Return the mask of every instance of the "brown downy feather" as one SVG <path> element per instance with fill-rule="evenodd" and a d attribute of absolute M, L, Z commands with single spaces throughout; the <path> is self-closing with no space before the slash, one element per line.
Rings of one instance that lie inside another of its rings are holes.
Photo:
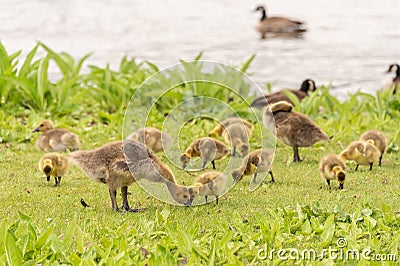
<path fill-rule="evenodd" d="M 48 120 L 42 120 L 38 127 L 31 132 L 43 132 L 36 141 L 36 145 L 37 149 L 47 152 L 64 152 L 68 150 L 72 151 L 79 150 L 80 144 L 78 136 L 66 129 L 55 129 L 52 121 Z"/>

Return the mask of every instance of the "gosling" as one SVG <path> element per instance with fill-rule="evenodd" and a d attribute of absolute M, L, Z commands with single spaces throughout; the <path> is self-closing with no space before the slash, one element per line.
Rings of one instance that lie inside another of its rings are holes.
<path fill-rule="evenodd" d="M 47 152 L 65 152 L 68 150 L 72 151 L 79 150 L 80 144 L 78 136 L 66 129 L 55 129 L 54 124 L 49 120 L 42 120 L 38 127 L 31 132 L 42 132 L 42 133 L 37 140 L 36 145 L 37 149 Z"/>
<path fill-rule="evenodd" d="M 333 180 L 337 180 L 339 183 L 339 189 L 343 189 L 344 188 L 344 184 L 346 173 L 346 167 L 345 163 L 341 157 L 335 154 L 328 154 L 320 161 L 319 166 L 319 170 L 321 177 L 325 179 L 329 187 L 330 187 L 330 181 Z"/>
<path fill-rule="evenodd" d="M 215 160 L 218 160 L 229 154 L 229 148 L 225 144 L 220 141 L 213 138 L 207 137 L 203 137 L 205 138 L 200 138 L 193 141 L 181 156 L 182 168 L 185 169 L 190 160 L 195 157 L 199 157 L 203 160 L 203 164 L 202 169 L 204 169 L 207 163 L 207 162 L 211 161 L 214 170 L 216 169 L 215 164 Z"/>
<path fill-rule="evenodd" d="M 40 171 L 44 173 L 47 179 L 47 182 L 49 182 L 51 176 L 54 176 L 55 182 L 55 186 L 60 186 L 61 179 L 66 173 L 69 168 L 70 164 L 68 157 L 58 153 L 48 153 L 43 156 L 40 160 L 38 166 Z"/>
<path fill-rule="evenodd" d="M 358 169 L 359 165 L 369 165 L 370 167 L 370 171 L 372 170 L 374 162 L 378 161 L 381 154 L 377 148 L 373 145 L 373 141 L 369 140 L 367 141 L 357 141 L 353 142 L 343 151 L 342 151 L 340 155 L 342 159 L 347 160 L 352 160 L 356 162 L 357 164 L 355 170 L 356 172 Z"/>
<path fill-rule="evenodd" d="M 243 157 L 248 154 L 249 148 L 249 139 L 247 127 L 242 123 L 235 123 L 227 126 L 225 130 L 223 131 L 222 136 L 227 144 L 234 147 L 233 148 L 232 156 L 235 156 L 236 152 L 238 153 L 239 157 Z"/>
<path fill-rule="evenodd" d="M 76 151 L 69 154 L 71 161 L 96 182 L 104 183 L 108 186 L 113 210 L 120 211 L 116 199 L 117 189 L 121 188 L 122 200 L 123 202 L 122 209 L 131 212 L 135 212 L 139 210 L 130 208 L 127 197 L 128 193 L 128 186 L 140 179 L 146 179 L 152 182 L 161 182 L 165 183 L 173 199 L 179 203 L 185 205 L 189 205 L 190 195 L 186 187 L 177 185 L 173 174 L 169 168 L 165 165 L 142 143 L 132 140 L 125 140 L 124 142 L 120 141 L 113 142 L 106 144 L 99 148 L 94 150 Z"/>
<path fill-rule="evenodd" d="M 264 150 L 258 149 L 250 153 L 244 158 L 241 166 L 237 169 L 232 172 L 232 176 L 235 182 L 241 181 L 244 175 L 253 175 L 252 183 L 255 183 L 256 181 L 257 174 L 267 172 L 271 175 L 271 182 L 275 182 L 271 167 L 272 162 L 274 156 L 272 152 L 268 150 L 262 149 Z"/>
<path fill-rule="evenodd" d="M 387 146 L 387 140 L 385 136 L 381 131 L 375 130 L 371 130 L 367 131 L 361 135 L 360 140 L 366 141 L 370 141 L 379 151 L 380 153 L 379 162 L 379 166 L 381 166 L 383 154 L 384 154 Z"/>
<path fill-rule="evenodd" d="M 248 137 L 250 140 L 252 133 L 254 127 L 252 123 L 245 119 L 237 117 L 231 117 L 233 118 L 228 118 L 224 120 L 220 123 L 212 130 L 209 132 L 208 136 L 210 137 L 214 135 L 217 137 L 222 135 L 222 134 L 226 129 L 229 125 L 230 125 L 238 123 L 244 125 L 247 131 Z"/>
<path fill-rule="evenodd" d="M 301 160 L 298 151 L 298 147 L 308 147 L 313 145 L 319 141 L 329 141 L 329 137 L 310 119 L 306 116 L 300 113 L 292 111 L 292 105 L 284 100 L 276 103 L 269 105 L 263 117 L 265 127 L 268 129 L 275 121 L 276 133 L 276 137 L 285 144 L 292 147 L 294 153 L 293 162 L 300 162 Z"/>
<path fill-rule="evenodd" d="M 219 197 L 224 191 L 226 187 L 228 179 L 227 176 L 217 171 L 209 172 L 204 173 L 198 177 L 195 181 L 193 185 L 189 186 L 189 191 L 191 194 L 191 201 L 193 201 L 194 197 L 200 196 L 204 196 L 207 204 L 208 202 L 208 196 L 215 196 L 216 201 L 216 205 L 218 205 L 218 201 Z"/>
<path fill-rule="evenodd" d="M 287 91 L 295 95 L 300 102 L 306 97 L 310 94 L 308 94 L 309 91 L 313 92 L 316 90 L 316 86 L 314 81 L 310 79 L 305 79 L 301 85 L 300 89 L 295 90 L 293 89 L 289 89 L 275 92 L 270 94 L 266 94 L 255 98 L 251 104 L 251 107 L 259 108 L 260 109 L 265 107 L 269 104 L 272 104 L 281 101 L 285 101 L 291 103 L 294 107 L 294 104 L 290 99 L 287 95 L 286 97 L 285 91 Z"/>
<path fill-rule="evenodd" d="M 167 148 L 172 144 L 172 138 L 168 135 L 166 133 L 162 132 L 156 128 L 150 127 L 145 127 L 147 128 L 142 128 L 138 130 L 129 136 L 128 139 L 130 138 L 145 144 L 146 145 L 153 151 L 155 152 L 159 152 L 164 150 L 164 147 Z"/>

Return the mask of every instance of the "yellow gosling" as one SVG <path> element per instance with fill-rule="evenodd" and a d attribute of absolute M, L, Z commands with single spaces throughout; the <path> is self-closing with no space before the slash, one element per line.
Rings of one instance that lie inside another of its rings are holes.
<path fill-rule="evenodd" d="M 357 171 L 360 164 L 361 165 L 368 165 L 370 166 L 370 170 L 372 170 L 373 164 L 374 162 L 378 161 L 381 154 L 380 153 L 378 149 L 373 145 L 372 141 L 368 140 L 370 141 L 355 141 L 350 144 L 345 150 L 341 152 L 340 157 L 345 160 L 350 160 L 355 161 L 357 165 L 356 166 L 355 171 Z"/>
<path fill-rule="evenodd" d="M 379 162 L 379 166 L 381 166 L 383 154 L 384 154 L 387 146 L 387 140 L 385 136 L 381 131 L 375 130 L 369 130 L 367 131 L 361 135 L 360 140 L 366 141 L 370 141 L 380 152 Z"/>
<path fill-rule="evenodd" d="M 256 182 L 256 178 L 258 173 L 262 173 L 267 172 L 271 175 L 271 182 L 275 182 L 271 167 L 273 158 L 273 154 L 270 150 L 265 150 L 257 149 L 250 153 L 244 158 L 241 166 L 237 169 L 232 172 L 232 176 L 235 181 L 236 182 L 240 181 L 244 175 L 253 175 L 252 182 Z"/>
<path fill-rule="evenodd" d="M 64 176 L 69 168 L 70 164 L 68 157 L 65 156 L 61 154 L 55 153 L 48 153 L 43 156 L 40 160 L 38 166 L 40 171 L 44 173 L 46 177 L 48 182 L 50 181 L 50 177 L 54 175 L 55 182 L 55 186 L 59 186 L 61 181 L 62 176 Z"/>
<path fill-rule="evenodd" d="M 244 125 L 243 123 L 235 123 L 227 126 L 225 130 L 223 131 L 222 136 L 227 144 L 234 147 L 233 148 L 232 156 L 235 156 L 236 152 L 237 152 L 240 157 L 242 157 L 248 154 L 249 150 L 249 140 L 248 131 Z"/>
<path fill-rule="evenodd" d="M 203 160 L 203 164 L 202 168 L 204 169 L 208 161 L 212 162 L 213 169 L 216 169 L 215 164 L 215 160 L 218 160 L 229 154 L 229 148 L 223 143 L 213 138 L 207 137 L 203 138 L 199 138 L 192 142 L 181 156 L 180 161 L 181 159 L 183 169 L 185 169 L 188 163 L 190 162 L 191 158 L 199 157 Z"/>
<path fill-rule="evenodd" d="M 228 179 L 225 175 L 217 171 L 209 172 L 204 173 L 198 177 L 195 181 L 193 185 L 189 186 L 189 191 L 192 195 L 191 200 L 192 202 L 194 197 L 199 196 L 204 196 L 207 204 L 208 200 L 208 196 L 215 196 L 216 200 L 216 205 L 218 205 L 218 201 L 219 197 L 224 191 L 226 187 Z"/>
<path fill-rule="evenodd" d="M 346 167 L 345 163 L 341 157 L 335 154 L 329 154 L 322 158 L 319 164 L 319 170 L 320 174 L 326 181 L 330 188 L 330 181 L 333 180 L 337 180 L 339 183 L 339 188 L 343 190 L 346 173 Z"/>

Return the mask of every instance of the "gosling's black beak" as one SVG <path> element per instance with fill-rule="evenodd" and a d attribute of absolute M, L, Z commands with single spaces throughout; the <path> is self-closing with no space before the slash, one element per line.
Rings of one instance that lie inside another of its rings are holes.
<path fill-rule="evenodd" d="M 31 131 L 33 132 L 39 132 L 39 128 L 36 128 Z"/>
<path fill-rule="evenodd" d="M 51 181 L 50 180 L 50 176 L 47 176 L 47 182 Z"/>
<path fill-rule="evenodd" d="M 192 203 L 190 202 L 191 201 L 187 202 L 184 204 L 186 207 L 190 207 Z"/>

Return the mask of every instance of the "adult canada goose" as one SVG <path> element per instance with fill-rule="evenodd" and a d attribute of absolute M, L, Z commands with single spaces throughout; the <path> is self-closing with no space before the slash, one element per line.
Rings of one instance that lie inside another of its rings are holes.
<path fill-rule="evenodd" d="M 286 97 L 285 91 L 292 93 L 297 97 L 299 101 L 301 101 L 307 96 L 309 91 L 313 92 L 316 90 L 316 86 L 314 81 L 310 79 L 307 79 L 302 82 L 300 89 L 295 90 L 293 89 L 287 89 L 269 94 L 264 94 L 266 95 L 256 97 L 251 104 L 251 107 L 259 108 L 259 109 L 263 108 L 269 104 L 275 103 L 281 101 L 286 101 L 294 105 L 294 104 L 290 99 L 287 95 Z"/>
<path fill-rule="evenodd" d="M 369 130 L 367 131 L 361 135 L 360 140 L 366 141 L 370 141 L 379 151 L 380 153 L 379 162 L 379 166 L 381 166 L 383 154 L 384 154 L 387 146 L 387 140 L 385 136 L 381 131 L 375 130 Z"/>
<path fill-rule="evenodd" d="M 210 137 L 213 135 L 218 136 L 216 137 L 221 136 L 228 126 L 229 126 L 236 123 L 243 124 L 246 128 L 248 136 L 248 138 L 251 138 L 252 132 L 254 127 L 252 123 L 245 119 L 237 117 L 230 117 L 232 118 L 228 118 L 219 123 L 216 127 L 211 130 L 208 135 Z"/>
<path fill-rule="evenodd" d="M 268 172 L 271 176 L 271 182 L 275 182 L 271 167 L 272 161 L 274 156 L 272 152 L 268 150 L 262 149 L 264 150 L 258 149 L 250 153 L 244 158 L 241 166 L 237 169 L 232 172 L 232 176 L 235 181 L 236 182 L 240 181 L 244 175 L 253 175 L 252 182 L 256 182 L 256 178 L 258 173 Z"/>
<path fill-rule="evenodd" d="M 59 186 L 61 181 L 62 176 L 64 176 L 68 169 L 70 164 L 68 157 L 64 155 L 57 153 L 48 153 L 43 156 L 40 160 L 38 166 L 40 171 L 42 171 L 45 175 L 47 179 L 47 181 L 50 181 L 50 176 L 54 176 L 55 182 L 55 186 Z"/>
<path fill-rule="evenodd" d="M 37 148 L 46 152 L 64 152 L 68 150 L 73 151 L 80 149 L 80 144 L 78 136 L 66 129 L 55 129 L 54 124 L 49 120 L 44 120 L 40 122 L 39 126 L 31 132 L 42 132 L 42 133 L 37 140 L 36 145 Z"/>
<path fill-rule="evenodd" d="M 297 20 L 293 20 L 285 17 L 275 16 L 271 17 L 267 16 L 266 8 L 261 5 L 254 10 L 261 12 L 262 15 L 259 22 L 256 27 L 256 28 L 260 33 L 263 40 L 268 33 L 301 33 L 306 31 L 306 29 L 303 22 Z"/>
<path fill-rule="evenodd" d="M 165 183 L 173 199 L 181 204 L 189 205 L 190 195 L 186 187 L 177 185 L 172 171 L 165 165 L 142 143 L 132 140 L 125 140 L 108 143 L 97 149 L 93 150 L 75 151 L 68 155 L 72 163 L 76 165 L 91 178 L 95 181 L 106 184 L 108 186 L 113 210 L 119 210 L 116 200 L 117 189 L 121 188 L 122 199 L 123 201 L 122 209 L 126 211 L 134 212 L 139 210 L 129 208 L 127 196 L 128 194 L 128 186 L 137 181 L 142 179 L 146 179 L 151 182 L 160 182 Z"/>
<path fill-rule="evenodd" d="M 303 114 L 292 111 L 292 105 L 284 100 L 276 103 L 269 105 L 263 117 L 265 127 L 268 129 L 275 121 L 276 131 L 276 137 L 285 144 L 292 147 L 294 152 L 294 162 L 301 162 L 299 155 L 298 150 L 299 147 L 309 147 L 319 141 L 328 141 L 329 138 L 313 121 Z"/>
<path fill-rule="evenodd" d="M 345 163 L 341 157 L 335 154 L 328 154 L 322 159 L 321 160 L 319 164 L 319 171 L 321 175 L 326 181 L 330 188 L 330 181 L 333 180 L 337 180 L 339 183 L 339 188 L 343 190 L 343 185 L 345 180 L 346 172 L 346 167 Z"/>
<path fill-rule="evenodd" d="M 229 148 L 225 144 L 220 141 L 213 138 L 207 137 L 199 138 L 192 142 L 181 156 L 182 167 L 185 168 L 188 163 L 190 162 L 191 158 L 199 157 L 203 160 L 203 164 L 202 168 L 204 169 L 208 161 L 212 162 L 213 169 L 216 169 L 214 161 L 222 158 L 229 153 Z"/>
<path fill-rule="evenodd" d="M 227 176 L 222 173 L 217 171 L 207 172 L 200 175 L 188 189 L 191 194 L 191 201 L 193 201 L 193 198 L 197 196 L 204 196 L 207 204 L 208 200 L 208 196 L 215 196 L 216 200 L 216 205 L 218 205 L 218 201 L 219 197 L 225 189 L 228 180 Z"/>
<path fill-rule="evenodd" d="M 156 128 L 151 127 L 147 127 L 145 128 L 141 128 L 127 137 L 129 138 L 127 139 L 131 138 L 142 143 L 146 144 L 149 148 L 155 152 L 159 152 L 164 150 L 164 147 L 167 148 L 172 144 L 172 138 L 168 135 L 166 133 L 162 132 Z"/>
<path fill-rule="evenodd" d="M 400 86 L 400 68 L 399 64 L 391 64 L 388 69 L 387 72 L 393 74 L 393 76 L 392 81 L 387 84 L 384 85 L 385 88 L 388 89 L 392 88 L 394 85 L 394 89 L 393 93 L 394 95 L 397 91 L 397 87 L 398 89 Z"/>
<path fill-rule="evenodd" d="M 374 162 L 378 161 L 381 154 L 379 150 L 375 147 L 372 140 L 365 141 L 359 140 L 360 141 L 355 141 L 350 144 L 345 150 L 341 152 L 340 156 L 345 160 L 351 160 L 357 163 L 355 170 L 357 172 L 359 165 L 369 165 L 371 172 Z"/>

